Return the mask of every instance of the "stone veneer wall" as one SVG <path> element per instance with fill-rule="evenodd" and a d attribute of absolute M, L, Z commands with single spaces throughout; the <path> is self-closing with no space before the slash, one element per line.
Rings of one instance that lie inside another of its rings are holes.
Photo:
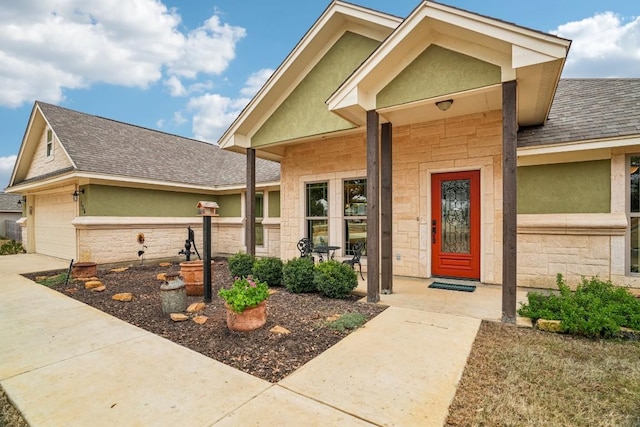
<path fill-rule="evenodd" d="M 91 261 L 99 263 L 125 262 L 138 260 L 137 253 L 141 248 L 136 239 L 137 234 L 141 232 L 145 234 L 145 259 L 176 258 L 176 260 L 184 260 L 184 255 L 177 254 L 184 246 L 187 235 L 187 227 L 191 226 L 194 231 L 196 247 L 203 257 L 202 221 L 201 217 L 191 218 L 103 217 L 79 217 L 72 221 L 78 232 L 79 249 L 79 261 Z M 229 218 L 213 217 L 212 222 L 212 255 L 228 255 L 247 249 L 244 245 L 244 226 L 242 218 Z M 257 250 L 258 255 L 279 256 L 279 241 L 270 240 L 278 235 L 271 232 L 265 236 L 265 247 Z"/>
<path fill-rule="evenodd" d="M 481 280 L 487 283 L 501 283 L 502 183 L 501 179 L 502 121 L 501 110 L 455 118 L 393 128 L 393 266 L 395 275 L 418 277 L 430 277 L 430 174 L 435 173 L 480 169 L 481 173 L 482 223 L 482 245 Z M 281 166 L 281 258 L 286 259 L 299 255 L 295 243 L 305 235 L 304 203 L 306 182 L 329 181 L 329 243 L 343 246 L 342 180 L 366 177 L 365 134 L 323 139 L 287 147 Z M 340 258 L 343 252 L 339 251 L 335 254 Z"/>

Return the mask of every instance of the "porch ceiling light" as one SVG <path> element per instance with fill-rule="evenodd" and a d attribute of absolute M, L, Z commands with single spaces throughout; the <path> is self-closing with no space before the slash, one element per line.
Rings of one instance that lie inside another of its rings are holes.
<path fill-rule="evenodd" d="M 79 190 L 74 190 L 74 193 L 72 194 L 74 202 L 77 202 L 79 194 L 84 194 L 85 192 L 85 190 L 83 189 Z"/>
<path fill-rule="evenodd" d="M 442 111 L 447 111 L 452 105 L 454 101 L 452 100 L 454 99 L 449 99 L 447 100 L 439 101 L 434 104 Z"/>

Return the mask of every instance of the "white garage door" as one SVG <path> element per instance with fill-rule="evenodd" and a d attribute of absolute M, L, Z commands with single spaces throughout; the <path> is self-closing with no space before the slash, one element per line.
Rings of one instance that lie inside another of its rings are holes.
<path fill-rule="evenodd" d="M 36 196 L 36 201 L 34 214 L 35 218 L 35 252 L 42 254 L 70 260 L 75 258 L 76 250 L 76 231 L 71 222 L 75 217 L 75 203 L 70 195 L 66 192 L 50 195 Z"/>

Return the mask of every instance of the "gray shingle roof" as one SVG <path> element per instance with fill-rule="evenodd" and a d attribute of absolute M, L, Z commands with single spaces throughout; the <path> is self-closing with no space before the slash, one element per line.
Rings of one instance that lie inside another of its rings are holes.
<path fill-rule="evenodd" d="M 246 184 L 246 159 L 244 155 L 224 150 L 215 145 L 75 111 L 42 102 L 36 102 L 39 106 L 61 143 L 76 165 L 78 171 L 154 180 L 200 186 L 220 186 Z M 271 182 L 280 180 L 280 164 L 262 159 L 256 159 L 256 182 Z"/>
<path fill-rule="evenodd" d="M 17 203 L 21 198 L 23 196 L 19 195 L 9 194 L 0 192 L 0 212 L 20 212 L 21 208 L 18 207 Z"/>
<path fill-rule="evenodd" d="M 518 146 L 523 147 L 627 136 L 640 135 L 640 78 L 615 79 L 562 79 L 561 78 L 546 125 L 524 128 L 518 132 Z"/>

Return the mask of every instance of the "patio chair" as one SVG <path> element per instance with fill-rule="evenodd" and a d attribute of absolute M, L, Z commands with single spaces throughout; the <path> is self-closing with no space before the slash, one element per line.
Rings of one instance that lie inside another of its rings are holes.
<path fill-rule="evenodd" d="M 359 267 L 359 272 L 363 281 L 364 279 L 362 272 L 362 267 L 360 261 L 361 256 L 364 249 L 364 243 L 361 241 L 357 241 L 352 247 L 353 255 L 351 259 L 345 260 L 344 259 L 343 264 L 347 264 L 351 266 L 351 268 L 355 270 L 356 263 Z"/>
<path fill-rule="evenodd" d="M 314 260 L 312 254 L 312 249 L 313 251 L 311 240 L 307 238 L 303 238 L 298 241 L 297 245 L 297 249 L 299 250 L 301 259 L 302 258 L 307 258 L 311 260 Z"/>

